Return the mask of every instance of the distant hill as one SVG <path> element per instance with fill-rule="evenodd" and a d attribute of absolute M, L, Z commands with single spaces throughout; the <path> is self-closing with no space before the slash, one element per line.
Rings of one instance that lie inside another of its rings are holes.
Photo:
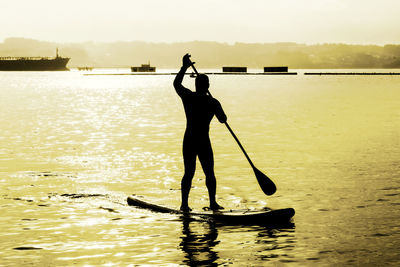
<path fill-rule="evenodd" d="M 262 68 L 266 66 L 288 66 L 292 69 L 299 68 L 400 68 L 400 45 L 387 45 L 383 46 L 373 45 L 325 44 L 308 45 L 293 43 L 236 43 L 232 45 L 225 43 L 199 41 L 175 43 L 150 43 L 141 41 L 104 43 L 93 42 L 75 43 L 55 43 L 22 38 L 7 38 L 0 46 L 0 56 L 55 56 L 56 48 L 59 48 L 59 55 L 71 58 L 68 67 L 84 66 L 103 67 L 128 67 L 150 62 L 158 68 L 178 68 L 181 63 L 181 57 L 188 52 L 193 55 L 193 60 L 197 62 L 198 68 L 219 68 L 223 66 L 246 66 L 250 68 Z"/>

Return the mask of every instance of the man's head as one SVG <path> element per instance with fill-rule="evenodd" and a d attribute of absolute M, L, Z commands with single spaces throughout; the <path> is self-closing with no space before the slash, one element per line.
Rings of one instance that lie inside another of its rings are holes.
<path fill-rule="evenodd" d="M 207 75 L 203 74 L 199 74 L 196 78 L 195 82 L 196 92 L 206 94 L 208 90 L 209 86 L 209 79 Z"/>

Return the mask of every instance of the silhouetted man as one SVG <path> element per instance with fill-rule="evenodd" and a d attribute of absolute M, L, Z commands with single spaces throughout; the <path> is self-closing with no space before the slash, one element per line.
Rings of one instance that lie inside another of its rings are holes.
<path fill-rule="evenodd" d="M 225 123 L 227 118 L 219 102 L 207 94 L 209 86 L 209 80 L 207 75 L 201 74 L 197 76 L 195 82 L 196 92 L 193 92 L 182 85 L 182 83 L 186 70 L 191 66 L 190 55 L 186 54 L 183 58 L 183 63 L 181 68 L 174 81 L 174 86 L 177 93 L 181 98 L 183 103 L 187 122 L 183 143 L 184 175 L 181 182 L 181 193 L 182 201 L 180 209 L 184 211 L 190 211 L 188 203 L 188 199 L 193 177 L 195 172 L 196 164 L 196 157 L 198 157 L 206 177 L 206 185 L 209 193 L 210 209 L 214 210 L 223 209 L 216 201 L 216 179 L 214 173 L 214 166 L 213 153 L 209 136 L 209 126 L 214 114 L 221 123 Z"/>

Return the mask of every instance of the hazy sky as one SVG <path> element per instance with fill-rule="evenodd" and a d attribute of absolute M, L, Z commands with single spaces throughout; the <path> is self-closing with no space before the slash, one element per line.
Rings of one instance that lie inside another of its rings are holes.
<path fill-rule="evenodd" d="M 128 41 L 141 40 L 155 42 L 169 42 L 198 40 L 228 42 L 283 42 L 290 41 L 302 43 L 317 43 L 336 42 L 358 44 L 382 44 L 393 43 L 400 44 L 400 0 L 197 0 L 79 0 L 0 0 L 0 42 L 9 37 L 23 37 L 49 41 L 63 42 L 104 41 L 108 42 L 122 40 Z"/>

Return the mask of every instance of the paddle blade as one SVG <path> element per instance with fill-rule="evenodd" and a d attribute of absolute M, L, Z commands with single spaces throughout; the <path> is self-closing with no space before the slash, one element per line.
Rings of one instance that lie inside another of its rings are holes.
<path fill-rule="evenodd" d="M 263 173 L 256 168 L 254 166 L 253 170 L 257 179 L 258 182 L 263 192 L 267 195 L 273 195 L 276 191 L 276 187 L 272 180 L 269 178 Z"/>

